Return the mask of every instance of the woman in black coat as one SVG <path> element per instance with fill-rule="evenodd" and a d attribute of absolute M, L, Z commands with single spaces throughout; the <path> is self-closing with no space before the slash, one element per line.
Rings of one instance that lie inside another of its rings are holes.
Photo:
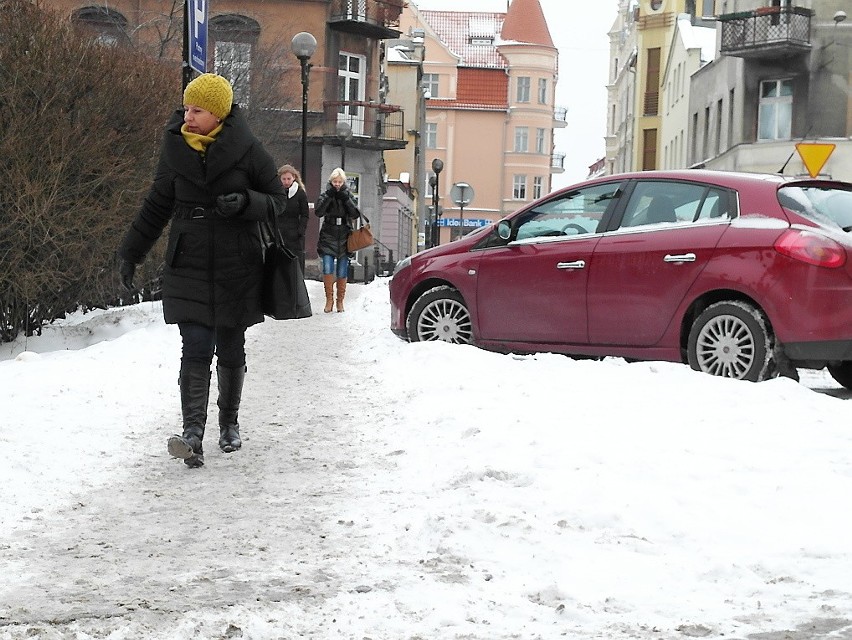
<path fill-rule="evenodd" d="M 278 168 L 278 174 L 287 196 L 286 205 L 278 217 L 278 224 L 285 246 L 299 257 L 303 274 L 305 267 L 305 236 L 309 215 L 308 201 L 305 189 L 298 171 L 291 164 L 285 164 Z"/>
<path fill-rule="evenodd" d="M 167 125 L 153 184 L 118 250 L 123 285 L 131 290 L 133 273 L 171 221 L 163 275 L 163 310 L 166 323 L 177 324 L 183 341 L 179 381 L 183 420 L 183 434 L 169 437 L 168 452 L 192 467 L 203 466 L 203 439 L 206 422 L 212 360 L 215 351 L 217 364 L 220 447 L 225 453 L 241 448 L 237 417 L 245 374 L 245 328 L 262 321 L 261 288 L 264 255 L 258 221 L 268 221 L 283 206 L 285 195 L 272 158 L 251 132 L 237 105 L 232 105 L 233 91 L 227 79 L 214 74 L 202 74 L 187 85 L 184 94 L 184 109 L 176 112 Z"/>
<path fill-rule="evenodd" d="M 346 185 L 346 175 L 342 168 L 335 168 L 330 175 L 327 189 L 318 197 L 315 206 L 315 214 L 324 219 L 319 234 L 317 250 L 322 262 L 323 281 L 326 300 L 324 312 L 331 313 L 334 302 L 334 283 L 337 282 L 336 311 L 344 312 L 344 302 L 349 266 L 349 253 L 347 247 L 347 239 L 355 221 L 361 216 L 354 199 Z"/>

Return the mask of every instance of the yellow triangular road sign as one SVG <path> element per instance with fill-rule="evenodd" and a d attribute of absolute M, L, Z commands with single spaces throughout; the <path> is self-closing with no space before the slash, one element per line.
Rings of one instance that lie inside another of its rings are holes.
<path fill-rule="evenodd" d="M 798 143 L 795 146 L 811 178 L 817 177 L 835 148 L 836 144 L 822 143 Z"/>

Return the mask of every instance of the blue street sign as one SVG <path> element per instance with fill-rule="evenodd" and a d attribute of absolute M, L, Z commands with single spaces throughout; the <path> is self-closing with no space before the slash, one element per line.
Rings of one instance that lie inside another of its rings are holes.
<path fill-rule="evenodd" d="M 199 73 L 206 73 L 207 48 L 208 0 L 187 0 L 189 51 L 189 66 Z"/>

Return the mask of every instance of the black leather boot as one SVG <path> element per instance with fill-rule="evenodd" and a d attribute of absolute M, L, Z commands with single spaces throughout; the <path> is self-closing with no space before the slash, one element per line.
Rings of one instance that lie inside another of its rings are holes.
<path fill-rule="evenodd" d="M 219 394 L 217 405 L 219 409 L 219 422 L 220 432 L 219 445 L 222 451 L 226 453 L 232 452 L 241 448 L 241 441 L 239 433 L 238 414 L 246 369 L 245 366 L 234 368 L 229 368 L 217 365 L 218 390 Z"/>
<path fill-rule="evenodd" d="M 210 368 L 208 363 L 189 362 L 182 365 L 179 378 L 183 421 L 183 432 L 181 436 L 175 435 L 168 439 L 168 451 L 173 457 L 183 459 L 184 463 L 191 468 L 201 467 L 204 463 L 202 443 L 206 424 L 210 382 Z"/>

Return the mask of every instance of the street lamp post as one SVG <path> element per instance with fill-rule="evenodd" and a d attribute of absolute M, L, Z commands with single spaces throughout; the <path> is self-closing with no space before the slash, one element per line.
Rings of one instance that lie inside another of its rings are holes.
<path fill-rule="evenodd" d="M 310 67 L 309 60 L 316 50 L 317 44 L 316 38 L 308 32 L 299 32 L 292 38 L 291 49 L 295 56 L 299 59 L 301 70 L 302 98 L 301 148 L 301 175 L 303 182 L 307 184 L 307 120 L 309 75 Z"/>
<path fill-rule="evenodd" d="M 439 230 L 438 223 L 440 215 L 439 210 L 439 176 L 444 167 L 443 161 L 437 158 L 432 160 L 431 167 L 434 174 L 434 182 L 432 195 L 433 201 L 434 223 L 432 227 L 432 247 L 439 246 Z"/>
<path fill-rule="evenodd" d="M 343 121 L 339 121 L 336 126 L 336 133 L 341 142 L 341 168 L 345 170 L 346 148 L 347 142 L 352 136 L 352 129 L 349 123 Z"/>

